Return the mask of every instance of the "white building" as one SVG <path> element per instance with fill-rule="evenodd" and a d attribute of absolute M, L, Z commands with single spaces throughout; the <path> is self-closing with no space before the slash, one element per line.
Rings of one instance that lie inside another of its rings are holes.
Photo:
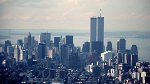
<path fill-rule="evenodd" d="M 101 56 L 103 61 L 107 61 L 108 63 L 109 59 L 112 59 L 112 52 L 110 51 L 106 51 L 103 53 L 101 53 Z"/>

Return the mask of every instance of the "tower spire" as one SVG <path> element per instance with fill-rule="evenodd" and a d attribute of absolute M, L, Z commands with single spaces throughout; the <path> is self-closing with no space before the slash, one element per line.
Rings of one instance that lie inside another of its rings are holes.
<path fill-rule="evenodd" d="M 100 9 L 100 18 L 101 16 L 101 7 Z"/>

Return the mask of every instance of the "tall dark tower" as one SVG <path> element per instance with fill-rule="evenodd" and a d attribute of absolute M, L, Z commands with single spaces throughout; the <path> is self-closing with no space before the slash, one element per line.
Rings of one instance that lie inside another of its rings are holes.
<path fill-rule="evenodd" d="M 132 67 L 136 65 L 136 63 L 138 60 L 138 49 L 136 45 L 132 45 L 131 50 L 131 65 Z"/>
<path fill-rule="evenodd" d="M 123 38 L 122 37 L 119 41 L 119 52 L 124 53 L 125 53 L 126 49 L 126 40 Z"/>
<path fill-rule="evenodd" d="M 40 59 L 44 59 L 45 58 L 47 54 L 47 50 L 46 45 L 45 43 L 39 43 L 38 48 L 38 58 Z"/>
<path fill-rule="evenodd" d="M 134 55 L 138 55 L 138 49 L 136 45 L 132 45 L 131 49 L 131 53 Z"/>
<path fill-rule="evenodd" d="M 28 38 L 28 43 L 27 44 L 29 49 L 31 46 L 31 33 L 29 31 Z"/>
<path fill-rule="evenodd" d="M 117 54 L 119 51 L 119 40 L 117 40 Z"/>
<path fill-rule="evenodd" d="M 61 38 L 59 37 L 54 37 L 54 47 L 59 48 L 59 43 Z"/>
<path fill-rule="evenodd" d="M 112 45 L 111 41 L 108 41 L 107 44 L 106 51 L 112 51 Z"/>
<path fill-rule="evenodd" d="M 89 52 L 90 44 L 90 42 L 86 42 L 83 44 L 82 51 L 83 52 Z"/>
<path fill-rule="evenodd" d="M 71 35 L 66 35 L 66 45 L 68 45 L 72 47 L 73 47 L 73 36 Z"/>
<path fill-rule="evenodd" d="M 126 49 L 128 50 L 125 51 L 125 55 L 123 59 L 124 59 L 124 63 L 130 65 L 131 65 L 131 50 Z"/>

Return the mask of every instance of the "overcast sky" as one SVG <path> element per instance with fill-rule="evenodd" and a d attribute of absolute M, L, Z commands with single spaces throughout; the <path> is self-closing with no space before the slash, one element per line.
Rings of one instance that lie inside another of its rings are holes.
<path fill-rule="evenodd" d="M 105 18 L 105 31 L 150 31 L 150 0 L 0 0 L 0 29 L 26 29 L 42 29 L 63 29 L 68 30 L 66 29 L 73 30 L 82 30 L 89 31 L 90 23 L 90 17 L 95 16 L 99 16 L 100 7 L 102 10 L 102 14 Z"/>

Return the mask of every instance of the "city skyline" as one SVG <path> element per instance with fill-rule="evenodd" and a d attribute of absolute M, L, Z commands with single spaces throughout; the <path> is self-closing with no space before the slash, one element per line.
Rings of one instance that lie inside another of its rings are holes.
<path fill-rule="evenodd" d="M 120 0 L 113 1 L 107 0 L 92 0 L 94 1 L 86 0 L 67 0 L 63 1 L 55 0 L 37 0 L 39 1 L 31 0 L 32 1 L 18 0 L 14 1 L 10 0 L 1 0 L 0 3 L 0 29 L 31 29 L 29 28 L 36 29 L 41 29 L 39 28 L 46 29 L 58 29 L 64 30 L 62 29 L 69 30 L 77 30 L 75 31 L 82 30 L 89 31 L 89 25 L 90 21 L 89 17 L 94 16 L 99 16 L 100 10 L 101 8 L 102 10 L 102 16 L 108 17 L 105 20 L 105 31 L 150 31 L 149 26 L 150 28 L 149 20 L 150 22 L 150 13 L 149 11 L 150 9 L 148 0 L 131 0 L 133 1 L 127 0 L 126 1 Z"/>
<path fill-rule="evenodd" d="M 149 58 L 150 52 L 149 53 L 150 48 L 149 44 L 150 40 L 150 23 L 150 14 L 148 0 L 125 0 L 127 1 L 119 0 L 114 1 L 108 0 L 81 0 L 64 0 L 66 1 L 58 0 L 32 0 L 28 1 L 24 0 L 1 0 L 0 3 L 0 84 L 31 84 L 73 84 L 150 84 L 150 62 Z"/>

